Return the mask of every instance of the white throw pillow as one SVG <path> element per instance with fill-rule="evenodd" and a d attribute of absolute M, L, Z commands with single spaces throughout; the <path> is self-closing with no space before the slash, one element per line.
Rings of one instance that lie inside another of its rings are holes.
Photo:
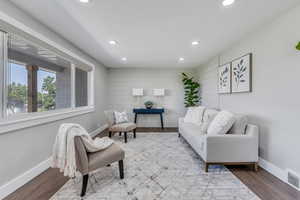
<path fill-rule="evenodd" d="M 114 111 L 115 124 L 125 123 L 129 121 L 128 118 L 127 113 L 125 111 L 123 112 Z"/>
<path fill-rule="evenodd" d="M 203 117 L 203 112 L 204 114 L 205 107 L 199 106 L 197 107 L 189 107 L 184 119 L 184 122 L 187 123 L 192 123 L 197 125 L 201 125 Z"/>
<path fill-rule="evenodd" d="M 234 124 L 235 120 L 234 114 L 231 113 L 227 111 L 223 111 L 219 112 L 210 124 L 208 128 L 207 133 L 209 135 L 224 135 L 229 131 L 233 124 Z"/>

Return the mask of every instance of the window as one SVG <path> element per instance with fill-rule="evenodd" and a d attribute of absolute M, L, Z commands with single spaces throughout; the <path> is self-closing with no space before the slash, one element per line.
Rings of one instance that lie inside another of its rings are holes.
<path fill-rule="evenodd" d="M 88 104 L 88 98 L 87 100 L 88 93 L 87 93 L 88 73 L 82 69 L 76 68 L 75 78 L 76 82 L 75 83 L 75 87 L 76 107 L 87 106 Z"/>
<path fill-rule="evenodd" d="M 4 120 L 8 120 L 12 118 L 26 116 L 27 113 L 38 113 L 57 110 L 91 106 L 89 100 L 91 92 L 89 91 L 90 77 L 90 73 L 92 73 L 92 68 L 68 55 L 48 47 L 48 45 L 41 45 L 41 42 L 19 36 L 13 33 L 5 33 L 0 31 L 0 76 L 2 77 L 0 80 L 0 121 Z"/>

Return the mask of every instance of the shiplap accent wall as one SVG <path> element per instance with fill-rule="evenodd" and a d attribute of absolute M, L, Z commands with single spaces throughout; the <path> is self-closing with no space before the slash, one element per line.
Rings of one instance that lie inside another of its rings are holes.
<path fill-rule="evenodd" d="M 186 110 L 184 106 L 184 97 L 183 86 L 181 80 L 181 72 L 185 72 L 196 75 L 196 70 L 191 69 L 187 70 L 179 69 L 134 69 L 128 68 L 126 69 L 108 69 L 108 82 L 109 109 L 126 110 L 130 115 L 131 119 L 133 119 L 132 109 L 137 103 L 136 98 L 132 96 L 132 88 L 144 88 L 144 96 L 140 101 L 142 105 L 146 100 L 151 100 L 155 102 L 159 102 L 158 98 L 153 96 L 152 89 L 159 88 L 166 88 L 166 93 L 165 97 L 160 98 L 162 103 L 166 110 L 164 117 L 165 127 L 177 127 L 177 122 L 179 117 L 184 116 Z M 160 120 L 158 115 L 150 116 L 147 115 L 139 117 L 138 126 L 143 127 L 160 127 Z"/>

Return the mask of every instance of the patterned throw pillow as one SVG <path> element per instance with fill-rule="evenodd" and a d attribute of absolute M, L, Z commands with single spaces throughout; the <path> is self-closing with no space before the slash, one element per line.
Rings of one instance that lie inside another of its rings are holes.
<path fill-rule="evenodd" d="M 125 111 L 123 112 L 114 111 L 115 124 L 125 123 L 129 121 L 128 118 L 127 113 Z"/>
<path fill-rule="evenodd" d="M 217 115 L 210 124 L 208 128 L 207 133 L 209 135 L 225 135 L 230 129 L 234 123 L 235 122 L 235 118 L 233 114 L 227 111 L 222 111 L 217 114 Z"/>

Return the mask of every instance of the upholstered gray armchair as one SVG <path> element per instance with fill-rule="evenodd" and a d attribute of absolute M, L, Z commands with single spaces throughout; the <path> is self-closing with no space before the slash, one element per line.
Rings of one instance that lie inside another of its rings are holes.
<path fill-rule="evenodd" d="M 119 163 L 119 168 L 120 178 L 123 179 L 124 177 L 123 161 L 125 156 L 125 152 L 116 144 L 113 144 L 107 148 L 103 150 L 97 152 L 89 153 L 87 152 L 81 137 L 77 136 L 76 135 L 75 140 L 76 162 L 78 171 L 83 175 L 83 182 L 82 186 L 81 197 L 85 196 L 86 191 L 89 177 L 89 172 L 91 172 L 102 167 L 110 165 L 110 164 L 118 161 Z"/>
<path fill-rule="evenodd" d="M 114 123 L 114 115 L 113 111 L 104 111 L 106 118 L 107 123 L 108 125 L 109 133 L 109 137 L 112 137 L 112 134 L 119 132 L 120 136 L 123 132 L 124 134 L 125 143 L 127 143 L 127 133 L 129 132 L 133 132 L 134 138 L 136 138 L 136 129 L 137 127 L 135 123 L 129 122 L 117 124 Z"/>

